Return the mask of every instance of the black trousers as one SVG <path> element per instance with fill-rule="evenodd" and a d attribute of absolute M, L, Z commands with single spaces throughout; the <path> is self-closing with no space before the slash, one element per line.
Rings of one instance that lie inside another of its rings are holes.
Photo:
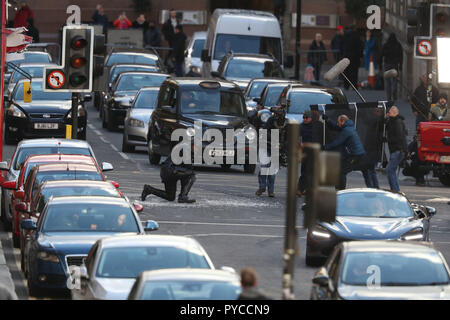
<path fill-rule="evenodd" d="M 347 77 L 352 83 L 356 88 L 358 83 L 358 78 L 359 64 L 354 63 L 350 63 L 350 64 L 344 73 Z M 347 80 L 344 84 L 345 89 L 349 89 L 350 85 Z"/>
<path fill-rule="evenodd" d="M 360 163 L 363 157 L 363 155 L 342 155 L 341 166 L 340 178 L 340 182 L 338 186 L 336 186 L 337 191 L 338 190 L 344 190 L 346 187 L 346 182 L 347 182 L 346 178 L 347 174 L 353 171 L 357 170 L 361 170 L 361 163 Z"/>
<path fill-rule="evenodd" d="M 302 193 L 305 193 L 307 185 L 307 168 L 306 161 L 303 161 L 301 164 L 301 172 L 300 176 L 298 180 L 298 191 Z"/>
<path fill-rule="evenodd" d="M 164 180 L 165 190 L 155 189 L 157 188 L 152 188 L 152 194 L 153 194 L 168 201 L 175 201 L 176 197 L 177 189 L 177 183 L 179 179 L 181 183 L 181 190 L 179 198 L 186 197 L 190 190 L 193 184 L 196 180 L 195 174 L 190 174 L 178 174 L 170 179 Z"/>

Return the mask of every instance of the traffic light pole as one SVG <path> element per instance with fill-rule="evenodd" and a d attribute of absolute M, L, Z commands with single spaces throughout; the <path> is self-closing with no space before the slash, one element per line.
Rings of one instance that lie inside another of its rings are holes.
<path fill-rule="evenodd" d="M 284 253 L 283 257 L 284 261 L 284 266 L 282 282 L 283 292 L 283 300 L 290 300 L 294 299 L 293 283 L 295 255 L 297 254 L 298 244 L 297 245 L 298 238 L 296 226 L 297 202 L 297 183 L 298 175 L 299 153 L 298 147 L 300 127 L 300 124 L 288 124 L 288 189 L 286 211 L 286 219 L 285 234 Z"/>
<path fill-rule="evenodd" d="M 295 79 L 300 80 L 300 55 L 301 35 L 301 10 L 302 4 L 301 0 L 297 0 L 297 9 L 296 30 L 296 50 L 295 71 Z"/>
<path fill-rule="evenodd" d="M 78 132 L 78 107 L 80 95 L 79 93 L 72 93 L 72 111 L 71 109 L 72 115 L 72 139 L 76 139 L 78 138 L 77 134 Z"/>

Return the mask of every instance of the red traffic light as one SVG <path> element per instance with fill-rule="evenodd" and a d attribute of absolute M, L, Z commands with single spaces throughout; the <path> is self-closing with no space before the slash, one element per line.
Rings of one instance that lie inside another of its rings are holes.
<path fill-rule="evenodd" d="M 77 56 L 73 56 L 71 59 L 71 66 L 74 68 L 79 68 L 83 67 L 86 63 L 86 58 L 78 55 Z"/>
<path fill-rule="evenodd" d="M 86 39 L 81 36 L 77 36 L 72 39 L 71 44 L 72 49 L 76 50 L 80 50 L 86 47 L 88 43 Z"/>

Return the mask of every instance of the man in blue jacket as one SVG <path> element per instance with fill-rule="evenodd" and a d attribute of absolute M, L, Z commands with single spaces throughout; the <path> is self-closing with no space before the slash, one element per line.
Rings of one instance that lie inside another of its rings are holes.
<path fill-rule="evenodd" d="M 331 129 L 338 130 L 340 131 L 338 137 L 332 142 L 324 146 L 324 150 L 332 150 L 341 152 L 341 176 L 339 185 L 335 187 L 338 190 L 342 190 L 346 188 L 346 175 L 352 171 L 357 170 L 362 170 L 361 165 L 362 159 L 365 154 L 365 151 L 360 139 L 354 127 L 354 122 L 345 115 L 341 115 L 338 117 L 337 124 L 329 120 L 325 114 L 321 117 Z"/>

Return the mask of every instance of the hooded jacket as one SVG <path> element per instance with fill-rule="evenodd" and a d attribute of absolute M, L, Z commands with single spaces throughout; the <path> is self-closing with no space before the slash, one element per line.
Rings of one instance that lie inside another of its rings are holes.
<path fill-rule="evenodd" d="M 342 147 L 346 150 L 347 154 L 352 156 L 363 155 L 365 154 L 365 150 L 357 133 L 354 127 L 354 122 L 349 119 L 345 123 L 341 129 L 338 125 L 328 119 L 327 123 L 327 127 L 328 126 L 335 130 L 340 130 L 338 137 L 332 142 L 324 147 L 325 150 L 333 150 L 338 149 Z"/>
<path fill-rule="evenodd" d="M 404 122 L 403 123 L 404 119 L 400 114 L 395 117 L 391 117 L 386 120 L 386 135 L 390 154 L 398 151 L 407 152 L 407 133 Z"/>
<path fill-rule="evenodd" d="M 380 59 L 380 62 L 382 65 L 384 57 L 384 63 L 385 69 L 396 68 L 394 69 L 400 70 L 402 69 L 403 59 L 403 50 L 401 45 L 398 41 L 395 34 L 391 33 L 387 41 L 382 48 L 382 51 Z"/>

